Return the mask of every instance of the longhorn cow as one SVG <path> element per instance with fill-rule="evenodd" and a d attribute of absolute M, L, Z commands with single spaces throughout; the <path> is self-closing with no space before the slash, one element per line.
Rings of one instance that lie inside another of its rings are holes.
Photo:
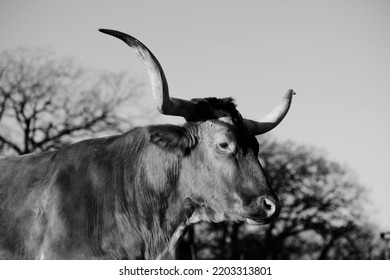
<path fill-rule="evenodd" d="M 183 117 L 186 121 L 182 126 L 172 125 L 152 125 L 135 128 L 122 135 L 85 140 L 56 151 L 37 154 L 32 154 L 0 160 L 0 258 L 7 259 L 170 259 L 175 257 L 175 249 L 186 228 L 196 222 L 246 221 L 255 224 L 265 224 L 278 215 L 280 207 L 278 199 L 270 187 L 258 159 L 259 146 L 255 136 L 268 132 L 279 124 L 288 112 L 294 92 L 289 90 L 278 107 L 260 121 L 248 120 L 240 115 L 232 98 L 201 98 L 186 100 L 170 97 L 166 78 L 159 62 L 149 49 L 136 39 L 128 35 L 117 31 L 103 29 L 99 31 L 118 38 L 134 49 L 146 64 L 151 81 L 153 94 L 159 113 Z"/>

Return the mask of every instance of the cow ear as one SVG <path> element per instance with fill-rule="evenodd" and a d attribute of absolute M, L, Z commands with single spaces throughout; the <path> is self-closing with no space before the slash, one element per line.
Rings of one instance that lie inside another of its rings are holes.
<path fill-rule="evenodd" d="M 184 155 L 188 154 L 191 150 L 196 144 L 196 138 L 185 128 L 179 126 L 171 125 L 156 125 L 154 126 L 149 126 L 148 129 L 149 134 L 151 143 L 152 143 L 166 150 Z"/>

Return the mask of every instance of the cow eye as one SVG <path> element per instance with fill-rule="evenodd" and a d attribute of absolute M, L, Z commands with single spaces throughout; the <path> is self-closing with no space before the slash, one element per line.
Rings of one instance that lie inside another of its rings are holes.
<path fill-rule="evenodd" d="M 222 142 L 224 143 L 220 143 L 219 146 L 219 147 L 223 149 L 227 149 L 229 146 L 230 145 L 226 142 Z"/>
<path fill-rule="evenodd" d="M 222 152 L 227 153 L 231 151 L 232 151 L 232 150 L 228 142 L 222 142 L 217 144 L 217 149 Z"/>
<path fill-rule="evenodd" d="M 223 142 L 224 143 L 220 143 L 219 146 L 220 147 L 223 149 L 225 149 L 229 148 L 229 143 Z"/>

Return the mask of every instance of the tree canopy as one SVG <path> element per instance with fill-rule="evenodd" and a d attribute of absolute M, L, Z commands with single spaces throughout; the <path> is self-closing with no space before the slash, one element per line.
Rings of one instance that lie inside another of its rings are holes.
<path fill-rule="evenodd" d="M 136 100 L 140 89 L 140 83 L 123 73 L 114 73 L 93 71 L 79 66 L 70 58 L 58 58 L 50 51 L 43 49 L 17 49 L 0 53 L 0 148 L 4 153 L 15 154 L 23 154 L 36 151 L 45 151 L 58 148 L 80 138 L 100 134 L 110 134 L 127 130 L 131 125 L 131 120 L 121 118 L 120 106 L 131 100 Z"/>

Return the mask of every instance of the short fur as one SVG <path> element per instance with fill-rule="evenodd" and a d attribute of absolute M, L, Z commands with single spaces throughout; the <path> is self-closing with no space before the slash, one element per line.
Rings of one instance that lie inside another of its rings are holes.
<path fill-rule="evenodd" d="M 190 174 L 199 182 L 203 181 L 201 175 L 191 174 L 188 165 L 183 166 L 183 160 L 190 157 L 202 139 L 198 130 L 203 121 L 198 120 L 181 126 L 169 125 L 154 125 L 134 129 L 123 135 L 104 138 L 91 139 L 79 142 L 57 151 L 39 154 L 33 154 L 0 160 L 0 258 L 5 259 L 143 259 L 174 258 L 174 248 L 200 204 L 208 199 L 207 195 L 191 199 L 187 197 L 197 185 L 186 183 L 186 174 Z M 241 117 L 232 99 L 207 98 L 197 101 L 215 118 L 230 116 L 237 128 L 244 130 Z M 211 162 L 198 162 L 198 164 L 214 164 Z"/>

